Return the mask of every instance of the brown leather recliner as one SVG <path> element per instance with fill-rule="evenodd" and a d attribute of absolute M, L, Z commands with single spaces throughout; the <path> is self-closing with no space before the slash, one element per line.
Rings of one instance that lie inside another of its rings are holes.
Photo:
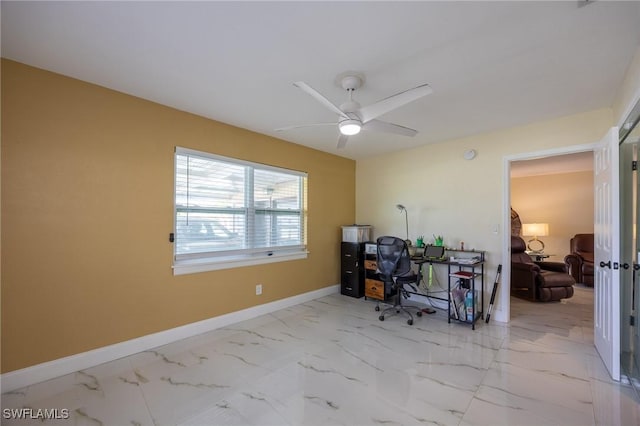
<path fill-rule="evenodd" d="M 567 269 L 576 282 L 584 284 L 593 287 L 594 283 L 594 233 L 588 234 L 576 234 L 570 241 L 570 254 L 566 256 L 564 260 L 566 265 Z"/>
<path fill-rule="evenodd" d="M 565 264 L 561 262 L 534 262 L 529 255 L 525 253 L 526 247 L 525 241 L 520 236 L 511 236 L 511 295 L 529 300 L 545 302 L 571 298 L 574 293 L 573 286 L 575 282 L 574 278 L 566 272 Z"/>

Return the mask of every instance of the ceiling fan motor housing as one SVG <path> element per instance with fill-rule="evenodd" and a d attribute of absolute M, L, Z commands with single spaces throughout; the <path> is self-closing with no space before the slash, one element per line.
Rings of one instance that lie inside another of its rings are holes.
<path fill-rule="evenodd" d="M 355 75 L 347 75 L 342 78 L 341 86 L 342 84 L 343 89 L 347 90 L 348 91 L 352 91 L 357 89 L 361 87 L 363 82 L 361 78 L 359 76 Z"/>
<path fill-rule="evenodd" d="M 357 101 L 351 100 L 350 100 L 340 105 L 340 109 L 344 112 L 347 113 L 356 114 L 359 109 L 360 109 L 360 105 Z"/>

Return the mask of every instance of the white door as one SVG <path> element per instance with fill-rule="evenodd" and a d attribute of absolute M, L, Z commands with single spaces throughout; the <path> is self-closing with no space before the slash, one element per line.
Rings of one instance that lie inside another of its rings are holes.
<path fill-rule="evenodd" d="M 595 213 L 594 217 L 595 245 L 594 310 L 594 338 L 596 347 L 613 380 L 620 381 L 620 274 L 619 268 L 620 245 L 619 184 L 619 161 L 618 128 L 614 127 L 610 130 L 594 152 Z"/>

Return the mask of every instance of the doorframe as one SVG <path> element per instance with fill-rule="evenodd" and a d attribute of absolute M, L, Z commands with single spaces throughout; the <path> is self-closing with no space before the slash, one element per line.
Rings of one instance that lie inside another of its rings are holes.
<path fill-rule="evenodd" d="M 510 195 L 511 191 L 511 163 L 515 161 L 532 160 L 562 155 L 586 152 L 592 152 L 598 147 L 598 141 L 591 143 L 561 147 L 544 150 L 523 153 L 508 155 L 503 157 L 503 163 L 502 228 L 502 265 L 505 265 L 502 270 L 502 285 L 500 286 L 499 299 L 497 305 L 501 308 L 494 313 L 496 320 L 502 322 L 508 323 L 510 320 L 510 282 L 511 270 L 510 265 L 511 261 L 510 257 L 511 251 L 511 218 L 510 213 L 511 199 Z"/>

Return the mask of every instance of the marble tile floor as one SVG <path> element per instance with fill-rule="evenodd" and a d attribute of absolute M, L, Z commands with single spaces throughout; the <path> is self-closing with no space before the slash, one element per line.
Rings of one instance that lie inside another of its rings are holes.
<path fill-rule="evenodd" d="M 3 420 L 2 425 L 52 424 L 57 425 L 628 425 L 640 425 L 640 400 L 631 386 L 611 381 L 593 346 L 593 295 L 590 289 L 576 288 L 575 297 L 561 303 L 541 304 L 512 299 L 512 322 L 508 325 L 496 322 L 478 323 L 475 332 L 466 324 L 448 322 L 444 311 L 417 318 L 413 326 L 394 316 L 380 323 L 373 302 L 335 294 L 237 324 L 2 395 L 2 409 L 24 407 L 69 409 L 69 420 Z"/>
<path fill-rule="evenodd" d="M 622 380 L 630 383 L 640 396 L 640 369 L 636 361 L 634 354 L 629 352 L 624 352 L 621 357 L 621 364 Z"/>

